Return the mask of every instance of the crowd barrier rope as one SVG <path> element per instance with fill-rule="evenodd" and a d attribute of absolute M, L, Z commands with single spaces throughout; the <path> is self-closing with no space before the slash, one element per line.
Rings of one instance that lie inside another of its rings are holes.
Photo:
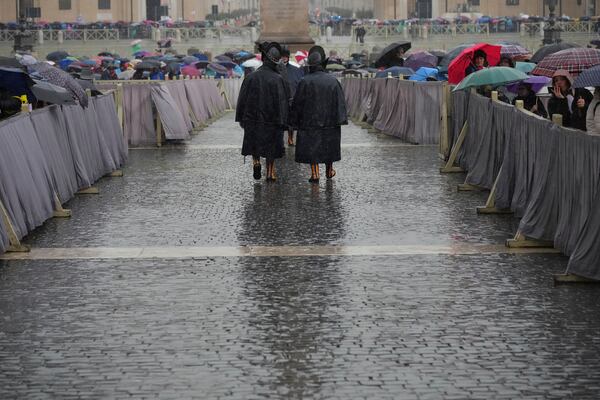
<path fill-rule="evenodd" d="M 127 147 L 124 141 L 113 93 L 91 98 L 87 108 L 83 109 L 78 105 L 51 106 L 28 113 L 24 112 L 0 123 L 0 253 L 7 251 L 28 251 L 19 240 L 51 217 L 70 217 L 70 211 L 63 209 L 62 205 L 77 193 L 98 193 L 92 185 L 104 175 L 117 173 L 127 160 Z"/>
<path fill-rule="evenodd" d="M 459 190 L 491 190 L 486 204 L 476 210 L 481 214 L 513 214 L 521 219 L 515 238 L 507 239 L 507 247 L 553 247 L 571 257 L 565 274 L 554 276 L 557 283 L 600 279 L 600 216 L 597 205 L 600 200 L 600 137 L 581 131 L 562 127 L 558 118 L 553 121 L 542 118 L 523 109 L 520 103 L 516 107 L 472 93 L 454 92 L 452 98 L 454 134 L 452 138 L 453 147 L 443 172 L 466 172 L 465 184 L 459 186 Z"/>
<path fill-rule="evenodd" d="M 415 144 L 441 144 L 440 137 L 447 137 L 447 114 L 446 110 L 447 84 L 443 82 L 419 82 L 390 78 L 367 78 L 349 77 L 342 80 L 348 111 L 352 120 L 363 127 L 397 137 L 407 142 Z"/>

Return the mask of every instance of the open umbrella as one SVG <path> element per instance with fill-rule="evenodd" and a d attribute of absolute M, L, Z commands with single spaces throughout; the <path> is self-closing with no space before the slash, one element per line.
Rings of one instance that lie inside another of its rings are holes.
<path fill-rule="evenodd" d="M 12 57 L 0 57 L 0 67 L 5 67 L 21 69 L 23 67 L 22 66 L 16 58 Z"/>
<path fill-rule="evenodd" d="M 0 87 L 6 89 L 13 96 L 27 95 L 30 102 L 34 101 L 34 98 L 30 88 L 34 84 L 31 78 L 21 67 L 19 64 L 19 68 L 5 67 L 0 67 Z"/>
<path fill-rule="evenodd" d="M 87 95 L 81 86 L 69 73 L 49 65 L 43 62 L 40 62 L 28 67 L 31 72 L 34 72 L 48 82 L 66 89 L 70 92 L 72 96 L 78 99 L 82 107 L 87 107 L 88 103 Z"/>
<path fill-rule="evenodd" d="M 207 68 L 207 66 L 211 63 L 208 61 L 199 61 L 194 64 L 193 65 L 198 69 L 203 69 Z"/>
<path fill-rule="evenodd" d="M 241 66 L 245 68 L 254 68 L 254 69 L 258 68 L 263 65 L 262 61 L 259 60 L 255 58 L 253 58 L 242 63 Z"/>
<path fill-rule="evenodd" d="M 491 68 L 486 68 L 471 74 L 462 80 L 458 86 L 454 89 L 455 91 L 467 89 L 473 87 L 486 86 L 484 85 L 498 86 L 510 83 L 526 80 L 528 76 L 522 72 L 510 67 L 493 67 Z"/>
<path fill-rule="evenodd" d="M 539 92 L 543 87 L 548 86 L 552 79 L 544 76 L 530 76 L 525 80 L 520 83 L 525 83 L 531 85 L 532 91 L 535 93 Z M 506 86 L 509 91 L 514 93 L 518 92 L 519 83 L 513 83 Z"/>
<path fill-rule="evenodd" d="M 570 48 L 572 49 L 563 50 L 549 55 L 542 60 L 532 72 L 533 75 L 540 75 L 552 77 L 555 71 L 560 69 L 568 71 L 571 75 L 576 76 L 580 74 L 584 70 L 600 64 L 600 50 L 589 48 Z"/>
<path fill-rule="evenodd" d="M 342 65 L 336 63 L 332 63 L 327 65 L 326 68 L 329 71 L 344 71 L 346 68 Z"/>
<path fill-rule="evenodd" d="M 436 67 L 438 62 L 438 58 L 434 55 L 426 51 L 417 51 L 410 54 L 405 61 L 404 66 L 408 67 L 416 71 L 417 70 L 422 67 L 427 67 L 432 68 Z"/>
<path fill-rule="evenodd" d="M 151 70 L 151 69 L 160 67 L 160 62 L 155 62 L 151 60 L 147 60 L 136 64 L 134 68 L 137 70 Z"/>
<path fill-rule="evenodd" d="M 534 69 L 535 69 L 536 65 L 535 63 L 527 62 L 516 62 L 515 64 L 515 68 L 520 71 L 525 73 L 528 74 Z"/>
<path fill-rule="evenodd" d="M 183 63 L 186 65 L 190 65 L 195 63 L 199 61 L 199 59 L 193 56 L 187 56 L 183 58 Z"/>
<path fill-rule="evenodd" d="M 594 87 L 600 87 L 600 65 L 593 67 L 582 72 L 575 80 L 573 85 L 575 88 Z"/>
<path fill-rule="evenodd" d="M 217 55 L 216 57 L 215 55 L 213 62 L 233 62 L 232 58 L 226 55 Z"/>
<path fill-rule="evenodd" d="M 421 81 L 421 82 L 433 79 L 438 80 L 440 80 L 438 75 L 440 71 L 436 68 L 420 67 L 409 79 L 409 80 L 414 81 Z"/>
<path fill-rule="evenodd" d="M 31 89 L 37 100 L 43 101 L 47 103 L 56 104 L 73 104 L 74 102 L 73 96 L 71 94 L 68 90 L 61 87 L 45 81 L 34 80 L 35 84 Z"/>
<path fill-rule="evenodd" d="M 479 50 L 485 52 L 488 64 L 491 66 L 497 65 L 500 60 L 500 53 L 501 49 L 500 46 L 492 45 L 485 43 L 481 43 L 464 50 L 451 62 L 448 68 L 448 81 L 452 84 L 456 84 L 462 81 L 465 76 L 465 70 L 471 65 L 475 52 Z"/>
<path fill-rule="evenodd" d="M 217 63 L 212 63 L 208 64 L 207 68 L 216 73 L 226 75 L 228 71 L 227 68 Z"/>
<path fill-rule="evenodd" d="M 236 67 L 237 65 L 237 64 L 231 61 L 216 61 L 216 63 L 217 63 L 228 69 L 232 69 Z"/>
<path fill-rule="evenodd" d="M 406 67 L 403 67 L 395 66 L 376 73 L 376 78 L 387 78 L 390 73 L 393 77 L 397 77 L 401 75 L 408 77 L 409 76 L 411 76 L 416 72 L 410 68 Z"/>
<path fill-rule="evenodd" d="M 501 48 L 501 57 L 508 57 L 514 61 L 521 61 L 526 60 L 531 58 L 531 53 L 529 50 L 522 46 L 514 44 L 500 44 Z"/>
<path fill-rule="evenodd" d="M 469 44 L 462 44 L 448 51 L 446 55 L 442 59 L 439 63 L 438 66 L 442 72 L 446 72 L 451 62 L 457 57 L 466 49 L 473 47 L 476 44 L 471 43 Z"/>
<path fill-rule="evenodd" d="M 530 61 L 535 63 L 539 63 L 547 56 L 558 52 L 564 50 L 574 48 L 579 48 L 580 46 L 574 43 L 564 42 L 555 44 L 549 45 L 544 46 L 537 51 L 532 57 Z"/>
<path fill-rule="evenodd" d="M 438 61 L 437 60 L 436 67 L 442 61 L 447 54 L 447 52 L 443 50 L 439 50 L 435 49 L 436 50 L 428 50 L 430 51 L 428 52 L 437 57 Z"/>
<path fill-rule="evenodd" d="M 51 61 L 57 63 L 61 60 L 66 58 L 70 55 L 65 51 L 60 50 L 60 51 L 51 52 L 46 56 L 46 60 Z"/>
<path fill-rule="evenodd" d="M 406 53 L 411 47 L 411 42 L 405 41 L 401 41 L 392 44 L 383 49 L 375 61 L 375 67 L 380 68 L 382 67 L 387 68 L 392 67 L 398 65 L 398 53 L 401 48 Z"/>

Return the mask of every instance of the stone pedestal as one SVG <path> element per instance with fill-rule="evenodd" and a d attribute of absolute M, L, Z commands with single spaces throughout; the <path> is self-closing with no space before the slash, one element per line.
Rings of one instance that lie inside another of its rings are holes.
<path fill-rule="evenodd" d="M 276 41 L 283 45 L 287 45 L 291 52 L 299 50 L 307 50 L 315 44 L 309 34 L 308 11 L 308 0 L 260 0 L 260 4 L 262 27 L 262 31 L 257 43 Z"/>

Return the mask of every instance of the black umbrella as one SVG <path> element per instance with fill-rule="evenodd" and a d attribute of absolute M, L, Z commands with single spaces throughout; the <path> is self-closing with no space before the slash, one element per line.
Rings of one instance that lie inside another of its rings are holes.
<path fill-rule="evenodd" d="M 159 68 L 160 67 L 160 63 L 159 61 L 149 60 L 145 60 L 141 62 L 137 64 L 136 63 L 135 69 L 138 70 L 151 70 L 155 68 Z"/>
<path fill-rule="evenodd" d="M 98 53 L 98 56 L 109 57 L 113 57 L 114 59 L 115 55 L 114 54 L 107 51 L 103 51 L 103 52 Z"/>
<path fill-rule="evenodd" d="M 194 64 L 197 69 L 204 69 L 211 63 L 208 61 L 199 61 L 195 63 Z"/>
<path fill-rule="evenodd" d="M 382 67 L 389 67 L 399 65 L 398 52 L 401 48 L 405 53 L 411 48 L 411 42 L 401 41 L 392 44 L 383 49 L 378 57 L 375 62 L 375 67 L 379 68 Z"/>
<path fill-rule="evenodd" d="M 0 67 L 17 68 L 22 70 L 22 66 L 16 58 L 8 57 L 0 57 Z"/>
<path fill-rule="evenodd" d="M 562 42 L 556 44 L 548 45 L 544 46 L 537 51 L 533 56 L 530 61 L 535 63 L 539 63 L 541 61 L 547 56 L 558 52 L 566 49 L 582 47 L 576 44 L 567 42 Z"/>
<path fill-rule="evenodd" d="M 208 68 L 217 73 L 220 74 L 226 75 L 228 71 L 227 68 L 217 63 L 210 63 L 208 66 Z"/>
<path fill-rule="evenodd" d="M 68 90 L 56 85 L 50 83 L 45 81 L 34 81 L 36 85 L 33 85 L 31 89 L 37 100 L 43 101 L 47 103 L 56 104 L 71 104 L 75 103 L 72 94 Z"/>
<path fill-rule="evenodd" d="M 452 61 L 462 53 L 462 51 L 475 45 L 473 44 L 462 44 L 448 51 L 448 53 L 443 57 L 438 66 L 441 71 L 447 71 L 448 67 Z"/>
<path fill-rule="evenodd" d="M 61 51 L 57 51 L 49 53 L 46 57 L 47 60 L 50 61 L 57 63 L 61 60 L 65 59 L 65 58 L 69 57 L 69 54 L 65 51 L 59 50 Z"/>

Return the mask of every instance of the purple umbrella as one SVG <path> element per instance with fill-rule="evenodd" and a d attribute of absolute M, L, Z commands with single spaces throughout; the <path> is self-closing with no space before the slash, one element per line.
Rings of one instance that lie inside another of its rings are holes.
<path fill-rule="evenodd" d="M 206 67 L 217 73 L 222 74 L 227 74 L 228 71 L 227 68 L 219 64 L 215 63 L 211 63 Z"/>
<path fill-rule="evenodd" d="M 534 93 L 538 92 L 545 86 L 549 85 L 552 79 L 544 76 L 532 76 L 527 79 L 523 81 L 510 84 L 506 86 L 509 91 L 513 93 L 517 93 L 519 85 L 522 83 L 530 84 Z"/>
<path fill-rule="evenodd" d="M 417 51 L 411 53 L 405 61 L 403 65 L 414 70 L 417 70 L 422 67 L 433 68 L 437 67 L 438 61 L 438 57 L 426 51 Z"/>

